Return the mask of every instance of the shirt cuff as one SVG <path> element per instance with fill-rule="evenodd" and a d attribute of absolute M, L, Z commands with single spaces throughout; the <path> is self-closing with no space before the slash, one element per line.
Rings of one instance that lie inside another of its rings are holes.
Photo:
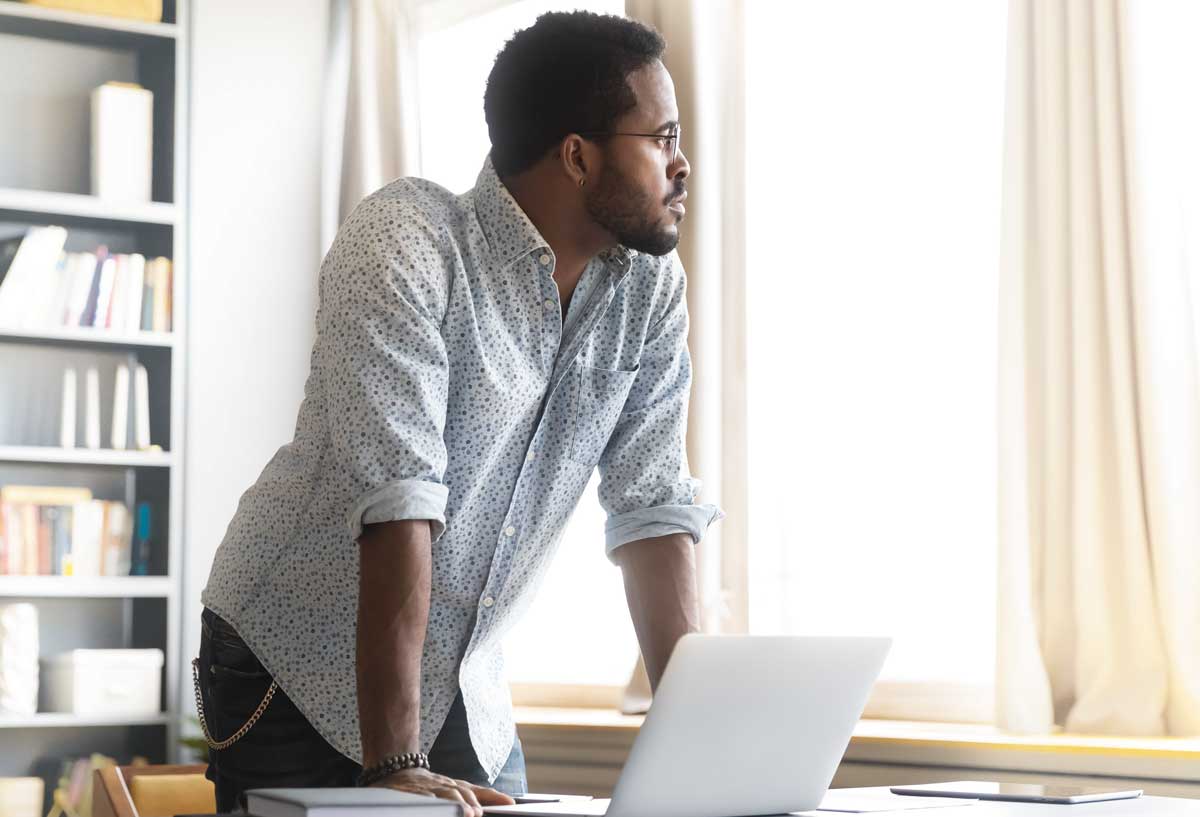
<path fill-rule="evenodd" d="M 364 525 L 391 521 L 411 519 L 425 519 L 431 521 L 431 542 L 436 542 L 445 530 L 445 509 L 448 498 L 448 487 L 439 483 L 423 480 L 401 480 L 376 488 L 359 499 L 346 518 L 352 538 L 356 540 L 361 536 Z"/>
<path fill-rule="evenodd" d="M 694 505 L 664 505 L 631 511 L 610 516 L 606 523 L 606 556 L 615 563 L 614 552 L 626 543 L 643 539 L 681 533 L 690 535 L 694 544 L 698 543 L 709 526 L 726 515 L 717 506 L 709 504 Z"/>

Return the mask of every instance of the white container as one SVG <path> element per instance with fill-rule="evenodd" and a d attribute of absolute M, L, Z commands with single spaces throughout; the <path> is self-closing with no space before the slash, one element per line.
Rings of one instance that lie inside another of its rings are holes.
<path fill-rule="evenodd" d="M 24 777 L 0 778 L 0 815 L 7 817 L 41 817 L 43 801 L 44 783 L 42 778 Z"/>
<path fill-rule="evenodd" d="M 44 711 L 103 716 L 155 715 L 161 713 L 161 673 L 164 662 L 163 651 L 158 649 L 78 649 L 43 660 L 42 685 L 44 692 Z"/>

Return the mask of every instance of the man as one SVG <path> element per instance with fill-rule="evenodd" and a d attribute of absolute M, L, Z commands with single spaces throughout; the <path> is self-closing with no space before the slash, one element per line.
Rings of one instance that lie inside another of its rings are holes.
<path fill-rule="evenodd" d="M 484 104 L 493 148 L 474 189 L 459 197 L 421 179 L 398 179 L 362 201 L 343 225 L 320 270 L 317 335 L 294 441 L 280 449 L 242 501 L 218 551 L 206 591 L 198 675 L 219 809 L 231 809 L 248 787 L 377 785 L 457 800 L 471 813 L 525 791 L 524 762 L 503 674 L 500 640 L 527 606 L 594 467 L 600 466 L 608 555 L 622 568 L 631 613 L 652 684 L 656 684 L 677 638 L 698 628 L 693 546 L 721 512 L 693 502 L 699 484 L 688 475 L 684 444 L 690 377 L 684 273 L 675 253 L 690 167 L 679 147 L 678 112 L 659 34 L 625 18 L 578 13 L 545 15 L 505 45 L 489 77 Z"/>

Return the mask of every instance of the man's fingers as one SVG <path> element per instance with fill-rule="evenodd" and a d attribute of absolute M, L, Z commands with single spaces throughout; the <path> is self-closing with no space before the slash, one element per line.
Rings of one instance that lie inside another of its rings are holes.
<path fill-rule="evenodd" d="M 491 788 L 484 786 L 472 786 L 475 795 L 480 803 L 487 805 L 510 805 L 515 804 L 515 800 L 508 795 Z"/>
<path fill-rule="evenodd" d="M 457 787 L 453 787 L 439 790 L 438 796 L 444 799 L 455 801 L 462 804 L 466 817 L 482 817 L 482 811 L 480 807 L 477 803 L 473 805 L 464 798 L 462 793 Z"/>
<path fill-rule="evenodd" d="M 474 788 L 471 784 L 465 783 L 459 783 L 458 788 L 465 801 L 471 806 L 478 809 L 482 809 L 480 802 L 472 789 Z"/>

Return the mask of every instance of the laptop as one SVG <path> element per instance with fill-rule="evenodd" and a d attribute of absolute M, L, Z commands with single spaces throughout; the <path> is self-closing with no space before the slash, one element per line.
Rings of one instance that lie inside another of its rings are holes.
<path fill-rule="evenodd" d="M 892 642 L 885 638 L 733 636 L 691 634 L 678 641 L 610 800 L 602 799 L 485 807 L 485 814 L 537 817 L 742 817 L 817 809 L 834 775 Z"/>

